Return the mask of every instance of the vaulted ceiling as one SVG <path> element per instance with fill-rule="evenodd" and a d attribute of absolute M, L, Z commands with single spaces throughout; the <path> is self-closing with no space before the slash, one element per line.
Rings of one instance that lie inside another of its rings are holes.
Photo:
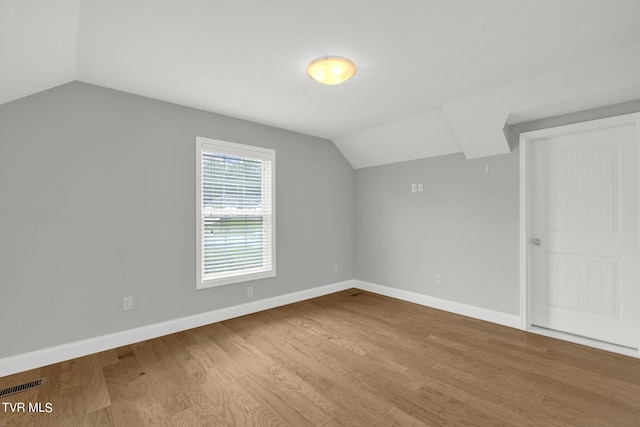
<path fill-rule="evenodd" d="M 355 168 L 458 152 L 472 158 L 509 152 L 503 129 L 507 124 L 640 98 L 640 0 L 629 0 L 301 0 L 0 0 L 0 104 L 76 80 L 331 139 Z M 323 86 L 305 76 L 305 68 L 309 61 L 330 53 L 353 59 L 359 69 L 355 77 L 340 86 Z"/>

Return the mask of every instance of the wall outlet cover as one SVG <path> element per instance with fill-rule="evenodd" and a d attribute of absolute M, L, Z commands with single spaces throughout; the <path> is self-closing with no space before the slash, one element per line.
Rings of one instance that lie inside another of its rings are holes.
<path fill-rule="evenodd" d="M 123 297 L 123 311 L 128 311 L 133 309 L 133 296 Z"/>

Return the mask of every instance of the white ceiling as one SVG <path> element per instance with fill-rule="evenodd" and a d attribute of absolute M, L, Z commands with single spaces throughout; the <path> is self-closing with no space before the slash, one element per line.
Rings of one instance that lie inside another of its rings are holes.
<path fill-rule="evenodd" d="M 640 0 L 279 0 L 54 0 L 0 0 L 0 104 L 74 80 L 78 80 L 334 140 L 355 168 L 461 151 L 471 158 L 509 151 L 504 140 L 495 140 L 497 125 L 544 115 L 548 104 L 554 113 L 581 107 L 580 99 L 616 101 L 631 94 L 640 83 L 635 53 L 640 45 Z M 567 73 L 585 73 L 579 64 L 601 65 L 612 54 L 629 72 L 623 86 L 607 87 L 608 73 L 584 77 L 583 86 L 570 88 L 563 99 L 553 95 L 539 96 L 541 76 L 549 76 L 548 85 L 567 80 Z M 358 75 L 340 86 L 322 86 L 305 76 L 306 63 L 328 53 L 349 57 L 359 66 Z M 535 97 L 535 102 L 514 102 L 515 97 Z"/>

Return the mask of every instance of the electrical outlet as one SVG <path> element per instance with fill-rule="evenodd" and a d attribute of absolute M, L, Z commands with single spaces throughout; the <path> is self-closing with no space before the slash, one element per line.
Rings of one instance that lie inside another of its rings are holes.
<path fill-rule="evenodd" d="M 436 274 L 435 277 L 435 284 L 438 285 L 442 285 L 442 275 L 438 274 Z"/>
<path fill-rule="evenodd" d="M 423 183 L 418 183 L 417 190 L 418 192 L 422 192 L 423 190 Z"/>
<path fill-rule="evenodd" d="M 131 296 L 127 297 L 124 297 L 123 300 L 123 311 L 126 311 L 133 310 L 133 297 Z"/>
<path fill-rule="evenodd" d="M 247 287 L 247 297 L 253 297 L 253 287 Z"/>
<path fill-rule="evenodd" d="M 338 271 L 339 267 L 338 263 L 336 262 L 334 262 L 333 265 L 333 271 L 336 272 Z"/>

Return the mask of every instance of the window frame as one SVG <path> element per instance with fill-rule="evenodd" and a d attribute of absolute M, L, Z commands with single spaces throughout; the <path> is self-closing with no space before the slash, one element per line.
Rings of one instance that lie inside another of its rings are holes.
<path fill-rule="evenodd" d="M 202 137 L 196 137 L 196 286 L 197 290 L 262 279 L 276 276 L 276 197 L 275 193 L 276 157 L 276 150 Z M 203 194 L 203 153 L 237 156 L 271 162 L 270 173 L 270 211 L 269 215 L 271 219 L 270 224 L 270 250 L 264 249 L 271 259 L 271 268 L 267 270 L 248 272 L 241 270 L 229 273 L 217 278 L 206 278 L 203 274 L 203 253 L 204 249 L 203 238 L 204 217 L 202 208 Z"/>

